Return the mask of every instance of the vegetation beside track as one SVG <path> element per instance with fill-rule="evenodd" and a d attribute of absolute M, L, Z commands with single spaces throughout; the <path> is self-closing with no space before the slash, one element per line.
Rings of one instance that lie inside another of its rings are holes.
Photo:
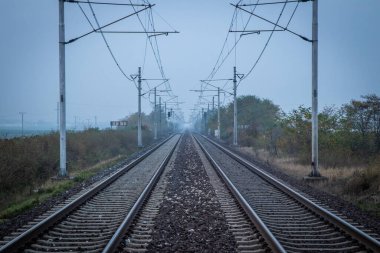
<path fill-rule="evenodd" d="M 319 114 L 319 155 L 321 174 L 329 178 L 327 182 L 320 183 L 315 186 L 343 198 L 380 217 L 380 97 L 374 94 L 364 96 L 359 100 L 353 100 L 339 107 L 325 107 Z M 275 105 L 272 101 L 251 96 L 242 96 L 237 99 L 238 109 L 238 142 L 241 147 L 256 158 L 280 169 L 290 175 L 301 179 L 310 172 L 311 156 L 311 108 L 301 106 L 288 113 L 284 113 L 279 106 Z M 230 143 L 232 142 L 233 127 L 233 104 L 231 103 L 221 108 L 221 139 Z M 207 118 L 207 128 L 211 134 L 217 127 L 217 110 L 210 112 Z M 197 126 L 204 129 L 204 121 Z"/>
<path fill-rule="evenodd" d="M 102 169 L 109 167 L 138 150 L 135 129 L 121 130 L 101 130 L 93 128 L 80 132 L 68 132 L 67 137 L 68 142 L 67 147 L 68 167 L 69 173 L 73 180 L 53 181 L 51 177 L 56 176 L 59 168 L 59 138 L 58 133 L 52 133 L 47 135 L 0 140 L 0 220 L 14 216 L 32 207 L 50 197 L 58 194 L 70 188 L 75 184 L 83 181 L 92 176 Z M 149 144 L 152 140 L 151 135 L 148 131 L 143 131 L 144 144 Z"/>

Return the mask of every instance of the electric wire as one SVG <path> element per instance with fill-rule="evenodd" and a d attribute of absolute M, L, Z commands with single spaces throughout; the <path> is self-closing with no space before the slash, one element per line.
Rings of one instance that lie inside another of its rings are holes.
<path fill-rule="evenodd" d="M 163 67 L 161 55 L 158 44 L 157 40 L 157 36 L 154 37 L 154 38 L 156 46 L 157 52 L 159 58 L 160 64 L 161 69 L 163 78 L 166 79 L 166 76 L 164 72 Z M 155 30 L 154 24 L 153 15 L 152 11 L 150 12 L 151 16 L 153 30 Z M 168 81 L 165 85 L 165 86 L 167 90 L 171 90 L 170 84 Z M 172 96 L 171 92 L 168 92 L 169 96 L 171 94 Z"/>
<path fill-rule="evenodd" d="M 148 41 L 148 37 L 146 37 L 145 42 L 144 56 L 143 60 L 142 69 L 142 75 L 144 72 L 145 66 L 147 53 Z M 145 20 L 146 24 L 144 25 L 148 26 L 148 13 L 147 12 L 145 16 Z"/>
<path fill-rule="evenodd" d="M 173 30 L 176 31 L 176 29 L 171 25 L 169 24 L 171 23 L 167 22 L 167 20 L 162 17 L 156 10 L 152 9 L 153 12 L 161 19 Z"/>
<path fill-rule="evenodd" d="M 164 79 L 166 79 L 165 74 L 163 72 L 163 68 L 161 66 L 161 62 L 157 55 L 152 42 L 147 32 L 147 30 L 142 21 L 139 15 L 137 14 L 138 19 L 147 36 L 152 49 L 153 53 L 155 57 L 156 62 L 163 78 Z M 134 6 L 131 7 L 134 9 L 135 13 L 136 11 L 136 10 Z M 131 0 L 128 1 L 132 4 Z M 152 26 L 153 30 L 154 32 L 154 28 Z M 152 24 L 152 21 L 151 22 Z"/>
<path fill-rule="evenodd" d="M 237 47 L 234 47 L 234 66 L 238 65 L 236 64 L 237 60 Z M 238 13 L 236 13 L 235 18 L 235 30 L 237 30 L 237 22 L 238 24 L 237 19 Z M 237 39 L 237 35 L 236 33 L 234 34 L 235 44 L 236 44 Z"/>
<path fill-rule="evenodd" d="M 120 71 L 124 76 L 127 80 L 132 81 L 133 81 L 136 87 L 137 87 L 135 81 L 130 78 L 127 75 L 121 67 L 114 54 L 110 47 L 108 42 L 104 34 L 103 33 L 94 11 L 90 2 L 88 1 L 89 6 L 92 13 L 95 21 L 96 23 L 99 28 L 99 30 L 104 41 L 111 56 L 116 65 Z"/>
<path fill-rule="evenodd" d="M 298 3 L 303 2 L 314 1 L 312 0 L 291 0 L 287 1 L 283 1 L 273 2 L 269 2 L 257 4 L 237 4 L 240 6 L 256 6 L 271 5 L 285 3 L 293 3 L 297 2 Z"/>
<path fill-rule="evenodd" d="M 292 20 L 296 12 L 300 2 L 298 1 L 296 5 L 290 18 L 286 26 L 287 29 Z"/>
<path fill-rule="evenodd" d="M 242 37 L 240 37 L 230 50 L 229 50 L 227 54 L 220 63 L 218 67 L 216 69 L 215 66 L 218 64 L 216 63 L 215 65 L 213 69 L 212 75 L 211 73 L 208 78 L 208 79 L 212 79 L 219 70 L 230 55 L 233 51 L 234 49 L 240 41 Z M 250 16 L 247 21 L 243 29 L 243 33 L 245 31 L 248 25 L 249 24 L 252 17 L 253 16 Z M 253 9 L 252 8 L 252 13 L 255 11 L 256 7 L 255 5 Z M 230 26 L 228 33 L 229 34 L 230 29 L 231 31 L 232 26 Z M 258 4 L 260 0 L 257 0 L 257 2 Z M 236 9 L 235 7 L 235 11 L 237 11 Z M 225 39 L 228 39 L 228 35 L 227 38 Z M 241 2 L 240 0 L 239 2 Z"/>
<path fill-rule="evenodd" d="M 77 40 L 89 35 L 93 33 L 95 33 L 106 27 L 110 26 L 121 21 L 134 15 L 136 15 L 140 12 L 150 8 L 154 5 L 152 5 L 147 7 L 146 7 L 134 13 L 129 14 L 112 22 L 102 26 L 89 32 L 88 32 L 77 37 L 69 40 L 70 41 L 65 42 L 65 44 L 69 44 Z"/>
<path fill-rule="evenodd" d="M 162 60 L 156 36 L 154 36 L 154 46 L 151 40 L 151 35 L 150 37 L 147 33 L 147 38 L 148 38 L 159 69 L 160 72 L 163 79 L 167 79 L 163 68 Z M 152 8 L 149 14 L 149 20 L 148 18 L 149 23 L 148 28 L 151 27 L 154 32 L 155 30 L 153 14 Z M 167 92 L 169 96 L 174 96 L 172 92 L 172 90 L 169 80 L 163 83 L 165 83 L 165 89 L 167 89 L 166 94 Z M 139 16 L 140 15 L 137 15 L 140 23 L 145 31 L 146 31 L 146 26 L 145 28 Z M 175 30 L 172 26 L 165 21 L 173 30 Z"/>
<path fill-rule="evenodd" d="M 275 25 L 275 27 L 278 27 L 284 30 L 285 31 L 287 31 L 292 34 L 297 36 L 302 39 L 309 42 L 311 42 L 313 41 L 309 39 L 302 35 L 287 28 L 282 26 L 277 23 L 271 21 L 252 12 L 246 10 L 242 8 L 237 5 L 232 5 L 239 9 L 252 15 L 256 17 L 273 25 Z M 286 1 L 285 4 L 286 6 Z"/>
<path fill-rule="evenodd" d="M 262 50 L 254 64 L 245 76 L 240 79 L 239 83 L 239 85 L 241 81 L 245 79 L 250 75 L 257 65 L 265 51 L 271 39 L 278 24 L 284 11 L 287 4 L 287 0 L 284 4 L 282 9 L 280 13 L 278 18 L 277 19 L 276 23 L 273 28 L 273 29 L 268 38 L 265 45 Z"/>
<path fill-rule="evenodd" d="M 91 22 L 89 18 L 81 6 L 79 2 L 77 2 L 77 4 L 85 18 L 93 30 L 95 30 L 95 28 Z"/>
<path fill-rule="evenodd" d="M 94 10 L 91 4 L 95 2 L 87 1 L 88 2 L 83 2 L 88 4 L 92 13 L 93 17 L 98 28 L 95 28 L 84 10 L 80 4 L 84 1 L 71 1 L 76 2 L 82 13 L 92 29 L 92 32 L 80 37 L 79 38 L 83 37 L 93 32 L 100 32 L 104 42 L 105 43 L 110 54 L 113 60 L 120 71 L 126 79 L 133 82 L 137 89 L 138 87 L 134 78 L 129 78 L 125 72 L 121 67 L 114 54 L 102 30 L 105 26 L 101 27 L 99 23 Z M 155 41 L 158 56 L 156 55 L 154 47 L 152 43 L 145 27 L 139 17 L 138 13 L 143 10 L 136 11 L 135 6 L 147 6 L 151 7 L 152 5 L 147 1 L 142 1 L 147 3 L 147 5 L 141 4 L 133 4 L 130 0 L 130 4 L 113 4 L 116 5 L 125 5 L 132 6 L 135 12 L 139 19 L 140 23 L 144 29 L 145 34 L 147 35 L 146 40 L 144 53 L 143 66 L 144 70 L 146 60 L 147 50 L 147 44 L 149 40 L 158 65 L 160 71 L 162 76 L 166 79 L 165 75 L 163 71 L 162 63 L 157 40 Z M 153 20 L 153 15 L 147 15 L 146 21 L 149 26 L 149 20 Z M 149 97 L 147 99 L 145 95 L 142 98 L 150 100 L 150 95 L 149 91 L 150 89 L 149 82 L 145 81 L 149 89 L 148 92 Z M 164 19 L 160 15 L 160 18 L 174 30 L 172 26 Z M 106 26 L 113 24 L 125 18 L 123 18 L 118 20 L 107 25 Z M 155 32 L 153 21 L 151 21 L 153 28 Z M 107 3 L 102 3 L 96 2 L 103 5 Z M 78 39 L 71 40 L 71 42 Z M 169 87 L 171 91 L 170 84 L 169 86 Z"/>
<path fill-rule="evenodd" d="M 207 78 L 205 79 L 212 79 L 215 74 L 217 70 L 215 70 L 221 57 L 222 57 L 223 52 L 228 40 L 229 34 L 229 32 L 228 31 L 225 39 L 223 45 L 216 62 L 213 67 L 211 72 Z M 233 26 L 233 20 L 236 13 L 236 8 L 235 8 L 233 16 L 231 20 L 230 26 L 229 27 L 229 31 Z"/>
<path fill-rule="evenodd" d="M 139 4 L 133 4 L 133 5 L 125 3 L 119 3 L 103 2 L 98 2 L 88 1 L 72 0 L 68 0 L 65 2 L 74 3 L 86 3 L 102 5 L 119 6 L 141 6 L 145 7 L 149 5 Z"/>

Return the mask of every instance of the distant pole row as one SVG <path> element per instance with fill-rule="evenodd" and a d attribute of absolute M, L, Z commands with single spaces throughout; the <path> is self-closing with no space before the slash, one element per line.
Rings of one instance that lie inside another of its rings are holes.
<path fill-rule="evenodd" d="M 309 42 L 312 42 L 312 129 L 311 166 L 311 170 L 310 177 L 320 177 L 319 167 L 318 146 L 318 0 L 313 0 L 312 7 L 312 40 L 306 38 L 287 29 L 288 28 L 283 28 L 280 25 L 272 23 L 275 27 L 280 27 L 294 34 Z M 238 145 L 238 130 L 237 107 L 237 77 L 242 78 L 236 71 L 236 65 L 233 68 L 233 109 L 234 107 L 233 116 L 233 145 Z M 218 87 L 218 133 L 217 137 L 220 138 L 220 130 L 219 91 Z M 241 8 L 237 5 L 234 6 L 238 8 L 258 17 L 258 16 L 248 11 Z M 234 32 L 242 32 L 240 31 L 231 31 Z"/>
<path fill-rule="evenodd" d="M 66 106 L 65 83 L 65 45 L 73 42 L 77 40 L 93 33 L 100 32 L 103 36 L 103 33 L 137 33 L 144 34 L 150 38 L 152 36 L 167 35 L 173 33 L 180 33 L 177 31 L 147 31 L 142 23 L 144 31 L 102 31 L 102 29 L 109 26 L 126 19 L 148 9 L 152 8 L 155 4 L 121 4 L 119 5 L 140 6 L 145 7 L 114 21 L 102 26 L 101 27 L 96 19 L 95 14 L 91 8 L 92 11 L 97 24 L 98 24 L 98 28 L 90 31 L 73 39 L 66 41 L 65 37 L 64 2 L 73 3 L 73 1 L 62 0 L 58 0 L 59 16 L 59 99 L 57 111 L 59 110 L 59 115 L 57 121 L 60 139 L 60 164 L 59 177 L 68 177 L 66 162 Z M 142 127 L 141 120 L 141 95 L 141 79 L 141 67 L 139 67 L 138 72 L 138 139 L 138 146 L 143 147 L 141 128 Z M 104 36 L 103 38 L 114 61 L 122 73 L 128 80 L 133 81 L 133 80 L 126 76 L 125 72 L 121 69 L 108 44 Z M 157 139 L 157 124 L 155 127 L 155 139 Z M 157 119 L 156 112 L 156 100 L 154 112 L 155 119 Z M 100 3 L 106 5 L 115 5 L 112 3 Z M 96 4 L 96 2 L 88 2 L 91 7 L 91 4 Z M 97 119 L 95 116 L 95 127 L 97 124 Z M 162 66 L 159 66 L 162 72 Z"/>

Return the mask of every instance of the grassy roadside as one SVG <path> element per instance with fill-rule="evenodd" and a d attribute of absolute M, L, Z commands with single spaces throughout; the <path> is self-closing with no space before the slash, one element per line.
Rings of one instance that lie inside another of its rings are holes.
<path fill-rule="evenodd" d="M 84 181 L 90 178 L 100 171 L 104 169 L 108 168 L 114 165 L 120 161 L 126 158 L 126 156 L 119 155 L 112 158 L 98 163 L 92 166 L 80 170 L 76 170 L 70 173 L 72 178 L 73 179 L 61 180 L 54 180 L 50 179 L 43 184 L 30 195 L 21 194 L 14 196 L 14 200 L 5 209 L 0 211 L 0 224 L 4 220 L 17 215 L 30 209 L 39 204 L 43 202 L 47 199 L 55 196 L 71 188 L 75 185 Z"/>
<path fill-rule="evenodd" d="M 379 218 L 380 218 L 380 159 L 378 158 L 377 160 L 365 167 L 342 167 L 328 168 L 321 166 L 320 171 L 323 176 L 328 178 L 329 180 L 311 184 L 311 186 L 336 196 L 338 196 Z M 310 166 L 303 165 L 297 162 L 296 158 L 284 156 L 271 156 L 266 150 L 259 150 L 255 151 L 250 147 L 241 147 L 240 151 L 252 156 L 256 159 L 270 165 L 275 169 L 279 170 L 292 177 L 301 180 L 309 173 L 311 169 Z"/>
<path fill-rule="evenodd" d="M 59 164 L 59 134 L 55 132 L 40 136 L 35 136 L 0 140 L 0 219 L 9 218 L 28 209 L 45 200 L 62 192 L 66 191 L 78 183 L 90 177 L 103 168 L 112 166 L 112 164 L 138 151 L 137 142 L 137 130 L 134 128 L 112 130 L 110 129 L 103 130 L 95 129 L 89 129 L 79 132 L 68 132 L 68 143 L 67 148 L 68 170 L 73 180 L 53 181 L 50 178 L 57 175 Z M 146 144 L 152 143 L 152 133 L 145 129 L 143 132 L 143 138 Z"/>

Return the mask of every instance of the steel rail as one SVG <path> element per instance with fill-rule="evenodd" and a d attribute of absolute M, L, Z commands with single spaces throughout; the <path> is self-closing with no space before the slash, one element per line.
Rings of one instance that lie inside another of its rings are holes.
<path fill-rule="evenodd" d="M 108 186 L 116 180 L 122 175 L 127 172 L 151 154 L 174 136 L 173 134 L 167 138 L 150 149 L 142 155 L 132 161 L 127 165 L 106 179 L 98 183 L 98 184 L 88 191 L 79 196 L 74 200 L 63 207 L 45 219 L 35 225 L 10 241 L 0 248 L 0 253 L 11 252 L 15 252 L 20 249 L 24 247 L 27 243 L 36 238 L 42 233 L 50 227 L 58 222 L 65 217 L 74 210 L 91 198 L 99 192 Z"/>
<path fill-rule="evenodd" d="M 357 240 L 366 247 L 376 252 L 380 252 L 380 242 L 366 233 L 362 231 L 336 215 L 303 196 L 299 193 L 295 191 L 288 186 L 281 182 L 277 179 L 265 172 L 257 166 L 214 141 L 207 137 L 203 136 L 202 137 L 213 144 L 232 158 L 241 164 L 246 167 L 266 181 L 279 189 L 321 217 L 327 220 L 334 225 L 338 227 Z"/>
<path fill-rule="evenodd" d="M 193 135 L 198 144 L 206 156 L 206 157 L 212 165 L 216 171 L 219 176 L 227 186 L 229 190 L 237 200 L 240 205 L 244 210 L 252 222 L 263 237 L 270 248 L 274 252 L 280 252 L 282 253 L 286 251 L 281 244 L 272 233 L 261 219 L 248 203 L 239 191 L 234 185 L 214 159 L 212 158 L 210 154 L 199 140 L 195 135 Z"/>
<path fill-rule="evenodd" d="M 150 195 L 152 191 L 157 183 L 165 168 L 172 156 L 178 144 L 182 137 L 180 137 L 175 144 L 171 151 L 167 155 L 156 171 L 143 191 L 125 218 L 112 237 L 108 243 L 105 247 L 102 252 L 105 253 L 110 253 L 115 252 L 121 241 L 125 235 L 136 216 L 138 214 L 144 203 Z"/>

